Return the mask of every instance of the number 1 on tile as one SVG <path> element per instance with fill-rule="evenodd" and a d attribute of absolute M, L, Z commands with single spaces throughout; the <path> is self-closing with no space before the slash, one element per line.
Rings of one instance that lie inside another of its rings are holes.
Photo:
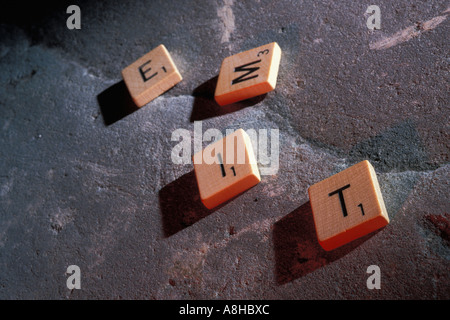
<path fill-rule="evenodd" d="M 225 168 L 223 164 L 223 160 L 221 155 L 222 154 L 218 153 L 218 157 L 219 163 L 221 167 L 222 175 L 222 177 L 226 177 L 226 173 Z M 234 176 L 236 176 L 236 174 L 234 166 L 230 168 L 233 172 Z"/>

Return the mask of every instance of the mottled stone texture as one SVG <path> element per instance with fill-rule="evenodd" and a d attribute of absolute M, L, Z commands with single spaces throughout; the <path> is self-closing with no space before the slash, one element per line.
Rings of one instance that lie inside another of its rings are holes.
<path fill-rule="evenodd" d="M 449 299 L 449 170 L 448 40 L 450 12 L 444 1 L 380 1 L 373 3 L 347 1 L 114 1 L 78 1 L 82 15 L 81 30 L 66 29 L 68 2 L 24 4 L 1 8 L 0 38 L 0 299 L 422 299 Z M 172 132 L 180 127 L 194 133 L 194 121 L 202 121 L 203 129 L 280 129 L 280 167 L 277 175 L 263 176 L 260 184 L 214 210 L 207 210 L 200 203 L 192 165 L 172 164 L 170 151 L 179 142 L 171 140 Z M 307 191 L 309 186 L 366 158 L 376 169 L 391 222 L 386 228 L 327 253 L 317 243 Z M 274 41 L 283 49 L 277 88 L 267 95 L 222 108 L 216 105 L 212 96 L 223 57 Z M 120 70 L 162 42 L 167 47 L 185 80 L 140 110 L 132 104 L 120 75 Z M 66 268 L 73 263 L 81 268 L 81 291 L 66 288 Z M 368 30 L 365 11 L 371 3 L 381 8 L 381 30 Z M 381 267 L 381 290 L 367 290 L 367 269 L 370 265 Z"/>

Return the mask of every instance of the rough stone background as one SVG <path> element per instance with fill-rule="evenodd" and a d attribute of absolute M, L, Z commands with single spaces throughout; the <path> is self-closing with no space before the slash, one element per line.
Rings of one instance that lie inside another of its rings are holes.
<path fill-rule="evenodd" d="M 450 223 L 449 178 L 449 4 L 444 1 L 312 1 L 85 1 L 2 5 L 0 39 L 0 299 L 450 299 Z M 184 128 L 193 133 L 194 121 L 202 121 L 203 129 L 280 129 L 280 157 L 278 174 L 264 177 L 260 184 L 217 209 L 208 211 L 200 203 L 192 165 L 173 165 L 170 156 L 175 143 L 170 136 L 175 129 Z M 331 252 L 324 252 L 317 243 L 307 191 L 308 186 L 364 159 L 369 159 L 376 169 L 391 223 L 381 230 Z M 283 51 L 277 89 L 264 96 L 220 109 L 213 101 L 213 91 L 222 59 L 229 55 L 277 40 Z M 131 103 L 119 71 L 161 43 L 166 45 L 185 80 L 138 111 Z M 79 4 L 82 16 L 82 30 L 66 29 L 67 5 Z M 66 268 L 73 263 L 81 268 L 81 290 L 66 289 Z M 381 8 L 382 30 L 368 30 L 366 8 L 373 3 Z M 366 268 L 377 264 L 381 270 L 381 290 L 368 290 Z"/>

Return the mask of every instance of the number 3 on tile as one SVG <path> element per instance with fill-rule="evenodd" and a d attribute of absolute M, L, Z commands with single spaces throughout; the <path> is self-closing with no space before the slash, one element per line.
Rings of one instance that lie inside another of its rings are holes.
<path fill-rule="evenodd" d="M 265 50 L 258 52 L 257 57 L 261 57 L 259 56 L 264 54 L 265 55 L 269 54 L 270 50 L 269 52 L 269 49 L 265 49 Z"/>
<path fill-rule="evenodd" d="M 222 154 L 218 153 L 218 157 L 219 163 L 221 167 L 222 175 L 222 177 L 226 177 L 226 173 L 225 168 L 223 164 L 223 160 L 221 155 Z M 231 166 L 231 170 L 233 171 L 234 176 L 236 176 L 236 174 L 234 166 L 232 168 Z"/>

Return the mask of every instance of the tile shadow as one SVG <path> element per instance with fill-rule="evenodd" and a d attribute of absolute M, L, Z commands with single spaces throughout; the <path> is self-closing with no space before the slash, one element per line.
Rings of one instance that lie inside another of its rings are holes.
<path fill-rule="evenodd" d="M 186 228 L 194 224 L 200 220 L 225 207 L 247 192 L 256 187 L 255 186 L 239 194 L 211 209 L 206 208 L 201 201 L 194 169 L 190 172 L 185 174 L 162 188 L 159 192 L 159 204 L 162 217 L 163 231 L 165 237 L 169 237 Z"/>
<path fill-rule="evenodd" d="M 318 269 L 339 259 L 347 254 L 376 234 L 379 230 L 351 242 L 343 246 L 331 251 L 325 251 L 318 242 L 311 208 L 310 202 L 308 201 L 275 223 L 273 229 L 273 238 L 275 258 L 275 276 L 277 284 L 282 285 L 304 276 Z"/>
<path fill-rule="evenodd" d="M 133 101 L 131 97 L 124 81 L 123 80 L 110 87 L 105 90 L 97 96 L 97 100 L 103 117 L 104 123 L 107 126 L 111 125 L 120 120 L 133 113 L 139 109 Z"/>
<path fill-rule="evenodd" d="M 217 83 L 218 77 L 217 75 L 199 86 L 195 88 L 192 94 L 194 97 L 193 107 L 190 118 L 190 122 L 203 120 L 235 112 L 247 107 L 255 105 L 264 100 L 267 94 L 265 94 L 252 98 L 224 106 L 218 105 L 214 98 L 215 91 Z"/>
<path fill-rule="evenodd" d="M 164 236 L 169 237 L 182 230 L 190 226 L 214 212 L 217 208 L 210 210 L 205 207 L 201 201 L 196 181 L 195 172 L 191 171 L 165 186 L 159 191 L 159 201 L 162 218 Z"/>

